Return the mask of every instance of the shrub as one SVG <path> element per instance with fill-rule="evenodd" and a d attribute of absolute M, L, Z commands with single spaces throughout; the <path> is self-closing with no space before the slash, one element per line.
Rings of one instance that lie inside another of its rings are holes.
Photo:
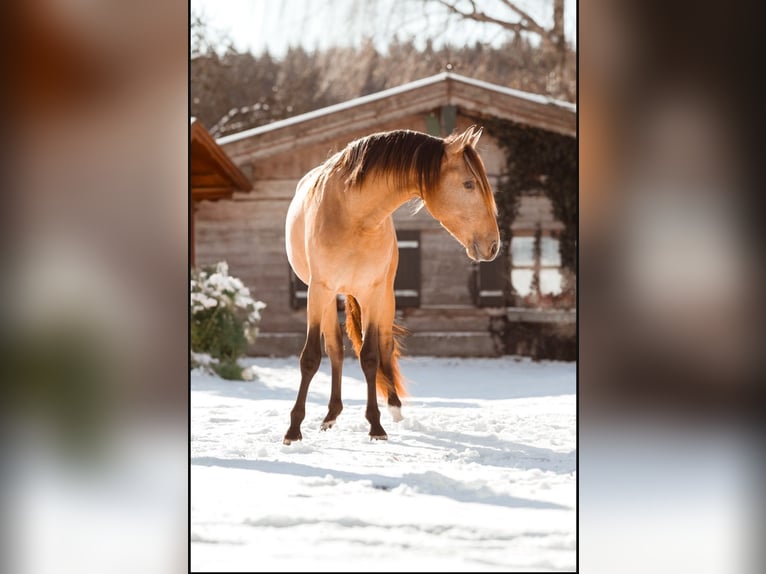
<path fill-rule="evenodd" d="M 244 380 L 243 369 L 236 361 L 221 361 L 221 362 L 212 364 L 211 369 L 219 376 L 224 379 L 231 380 Z"/>
<path fill-rule="evenodd" d="M 261 317 L 260 312 L 267 305 L 252 298 L 249 290 L 240 279 L 229 275 L 227 262 L 220 262 L 215 266 L 192 271 L 190 303 L 191 323 L 191 349 L 193 353 L 205 353 L 213 359 L 209 366 L 222 377 L 228 379 L 242 379 L 241 368 L 237 364 L 237 359 L 243 355 L 249 343 L 254 343 Z M 193 358 L 192 365 L 198 362 Z"/>

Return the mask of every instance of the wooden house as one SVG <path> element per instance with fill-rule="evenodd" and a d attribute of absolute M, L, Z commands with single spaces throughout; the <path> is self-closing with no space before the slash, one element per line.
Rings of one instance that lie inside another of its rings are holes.
<path fill-rule="evenodd" d="M 201 202 L 196 212 L 197 259 L 200 264 L 228 260 L 231 273 L 243 279 L 256 297 L 266 303 L 258 339 L 250 351 L 256 355 L 292 355 L 300 353 L 305 335 L 305 286 L 292 274 L 285 254 L 284 227 L 286 213 L 298 181 L 305 173 L 352 140 L 376 132 L 397 129 L 413 129 L 441 137 L 489 118 L 507 119 L 571 137 L 576 135 L 576 106 L 445 72 L 425 79 L 221 138 L 216 142 L 253 183 L 253 191 L 235 191 L 230 201 Z M 463 248 L 424 210 L 413 216 L 411 206 L 405 205 L 394 214 L 400 249 L 400 264 L 396 287 L 399 321 L 412 332 L 405 342 L 408 354 L 486 356 L 508 353 L 544 358 L 573 359 L 575 351 L 575 309 L 541 309 L 508 305 L 499 286 L 481 278 L 493 276 L 482 271 L 483 266 L 468 259 Z M 555 234 L 562 226 L 554 217 L 550 201 L 542 195 L 531 194 L 522 199 L 518 215 L 511 228 L 523 252 L 523 238 L 532 238 L 537 230 L 547 241 L 543 253 L 555 250 Z M 506 160 L 497 143 L 485 132 L 478 146 L 491 182 L 495 185 Z M 525 262 L 518 256 L 520 268 L 511 270 L 522 281 L 532 268 L 541 273 L 541 261 Z M 555 267 L 555 257 L 548 257 L 548 263 Z"/>

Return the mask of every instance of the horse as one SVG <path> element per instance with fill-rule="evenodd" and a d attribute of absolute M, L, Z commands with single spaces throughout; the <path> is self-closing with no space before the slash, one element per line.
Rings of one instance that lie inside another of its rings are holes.
<path fill-rule="evenodd" d="M 287 445 L 302 438 L 301 431 L 309 385 L 319 367 L 322 357 L 320 336 L 324 336 L 325 350 L 331 361 L 331 394 L 321 430 L 331 429 L 342 410 L 341 379 L 344 349 L 336 302 L 337 295 L 345 295 L 346 329 L 367 383 L 366 418 L 370 425 L 369 439 L 387 440 L 387 434 L 381 425 L 377 394 L 385 397 L 394 422 L 402 421 L 400 398 L 407 393 L 398 367 L 401 328 L 394 323 L 395 311 L 394 281 L 398 264 L 398 247 L 392 212 L 412 199 L 427 210 L 464 248 L 470 260 L 492 261 L 499 252 L 497 209 L 483 163 L 475 148 L 483 130 L 472 127 L 443 139 L 407 129 L 376 133 L 356 140 L 307 173 L 298 184 L 286 216 L 285 237 L 288 260 L 295 274 L 308 286 L 306 341 L 300 356 L 301 380 L 295 404 L 290 414 L 290 425 L 282 441 Z"/>

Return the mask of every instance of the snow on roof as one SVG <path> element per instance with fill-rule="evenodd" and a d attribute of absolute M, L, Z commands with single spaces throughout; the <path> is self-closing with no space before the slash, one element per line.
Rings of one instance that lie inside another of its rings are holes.
<path fill-rule="evenodd" d="M 539 103 L 561 107 L 576 113 L 576 105 L 572 103 L 546 96 L 505 87 L 479 80 L 455 74 L 447 73 L 443 74 L 461 82 L 488 90 Z"/>
<path fill-rule="evenodd" d="M 436 84 L 450 79 L 487 90 L 540 104 L 557 106 L 576 113 L 576 104 L 554 99 L 550 97 L 505 87 L 483 81 L 477 80 L 449 72 L 442 73 L 364 96 L 295 116 L 225 136 L 215 140 L 221 145 L 241 140 L 310 120 L 380 100 L 416 89 Z"/>

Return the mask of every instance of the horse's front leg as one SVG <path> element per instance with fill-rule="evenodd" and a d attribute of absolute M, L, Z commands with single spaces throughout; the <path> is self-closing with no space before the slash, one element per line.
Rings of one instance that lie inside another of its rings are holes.
<path fill-rule="evenodd" d="M 344 351 L 343 350 L 343 337 L 337 314 L 337 308 L 335 304 L 326 306 L 322 321 L 322 330 L 325 341 L 325 350 L 330 359 L 332 367 L 332 379 L 331 394 L 328 406 L 328 412 L 321 426 L 322 431 L 332 427 L 343 408 L 341 397 L 341 382 Z"/>
<path fill-rule="evenodd" d="M 320 326 L 316 325 L 309 325 L 305 344 L 300 357 L 301 381 L 296 401 L 290 416 L 291 422 L 289 428 L 284 437 L 283 444 L 288 445 L 294 441 L 303 440 L 300 427 L 305 415 L 305 406 L 309 385 L 320 365 L 321 361 Z"/>
<path fill-rule="evenodd" d="M 371 426 L 369 434 L 371 438 L 385 440 L 388 438 L 386 433 L 380 423 L 380 412 L 377 403 L 376 380 L 379 364 L 378 329 L 377 325 L 370 324 L 365 331 L 364 339 L 360 354 L 360 362 L 368 386 L 366 417 Z"/>
<path fill-rule="evenodd" d="M 308 321 L 306 342 L 300 357 L 301 380 L 295 404 L 291 412 L 291 424 L 283 439 L 283 443 L 287 445 L 302 438 L 300 427 L 305 415 L 305 406 L 309 385 L 321 363 L 321 344 L 320 339 L 322 310 L 327 301 L 327 292 L 310 284 L 308 294 L 307 317 Z"/>

